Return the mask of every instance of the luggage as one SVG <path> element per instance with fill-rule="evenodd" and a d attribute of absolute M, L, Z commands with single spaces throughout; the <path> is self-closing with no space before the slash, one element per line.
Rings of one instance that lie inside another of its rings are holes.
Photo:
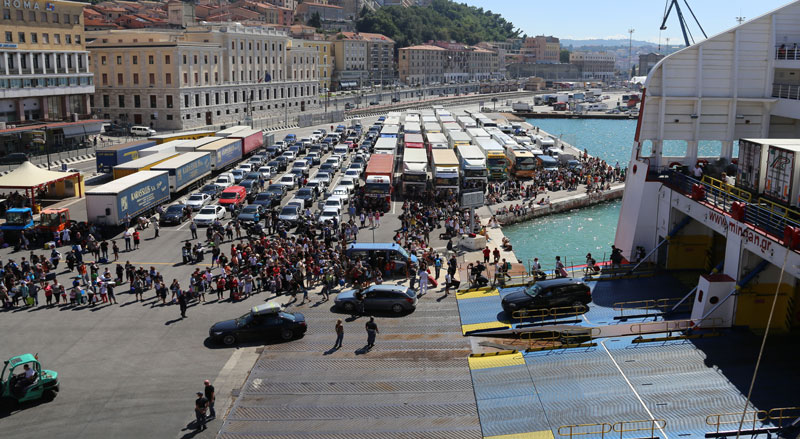
<path fill-rule="evenodd" d="M 44 249 L 51 249 L 56 248 L 56 243 L 53 241 L 49 241 L 51 242 L 46 242 L 44 245 Z"/>
<path fill-rule="evenodd" d="M 101 264 L 108 264 L 108 259 L 103 257 L 102 257 L 97 261 Z"/>
<path fill-rule="evenodd" d="M 56 273 L 54 272 L 48 272 L 45 277 L 45 280 L 50 281 L 55 280 L 56 278 Z"/>

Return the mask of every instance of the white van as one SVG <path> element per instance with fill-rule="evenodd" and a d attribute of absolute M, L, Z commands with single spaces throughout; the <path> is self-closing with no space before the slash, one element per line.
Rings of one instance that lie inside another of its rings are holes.
<path fill-rule="evenodd" d="M 333 151 L 333 155 L 337 155 L 342 157 L 343 158 L 347 155 L 348 151 L 348 147 L 346 146 L 336 146 Z"/>
<path fill-rule="evenodd" d="M 131 134 L 135 136 L 139 136 L 146 137 L 152 136 L 156 134 L 156 131 L 148 127 L 142 126 L 133 126 L 130 130 Z"/>

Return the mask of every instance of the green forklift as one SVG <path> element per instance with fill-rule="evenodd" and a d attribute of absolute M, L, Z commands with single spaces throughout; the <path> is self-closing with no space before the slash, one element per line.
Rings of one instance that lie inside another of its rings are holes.
<path fill-rule="evenodd" d="M 7 404 L 21 403 L 43 399 L 48 400 L 53 400 L 59 391 L 58 372 L 42 369 L 37 355 L 24 354 L 5 360 L 3 370 L 0 376 L 0 402 Z"/>

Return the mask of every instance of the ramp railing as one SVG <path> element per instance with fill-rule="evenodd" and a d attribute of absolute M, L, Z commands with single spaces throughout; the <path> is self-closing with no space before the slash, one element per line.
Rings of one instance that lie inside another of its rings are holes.
<path fill-rule="evenodd" d="M 765 423 L 769 418 L 768 412 L 764 410 L 753 410 L 744 413 L 744 421 L 742 424 L 742 412 L 716 414 L 708 415 L 706 418 L 706 424 L 715 428 L 715 433 L 719 433 L 722 426 L 729 425 L 736 425 L 738 430 L 740 422 L 743 428 L 745 425 L 750 426 L 750 430 L 756 430 L 757 425 L 760 423 Z"/>
<path fill-rule="evenodd" d="M 650 431 L 649 436 L 651 438 L 657 437 L 655 434 L 655 430 L 663 430 L 666 426 L 666 420 L 660 419 L 650 419 L 648 420 L 626 421 L 617 422 L 613 426 L 613 431 L 616 433 L 620 433 L 619 438 L 622 439 L 624 433 L 640 432 Z"/>
<path fill-rule="evenodd" d="M 658 333 L 665 333 L 688 330 L 700 325 L 705 328 L 717 328 L 723 326 L 724 319 L 716 317 L 696 320 L 691 319 L 679 320 L 668 320 L 653 322 L 631 324 L 630 329 L 632 333 L 640 336 L 645 334 Z"/>
<path fill-rule="evenodd" d="M 783 408 L 776 408 L 769 410 L 768 415 L 768 419 L 771 421 L 777 421 L 776 425 L 780 428 L 784 426 L 783 423 L 784 420 L 792 421 L 796 419 L 800 418 L 800 407 L 787 407 Z"/>
<path fill-rule="evenodd" d="M 576 424 L 560 426 L 557 431 L 559 435 L 570 438 L 584 436 L 590 436 L 604 438 L 608 435 L 610 437 L 617 437 L 622 439 L 625 433 L 649 432 L 649 438 L 660 437 L 656 435 L 656 430 L 663 431 L 667 423 L 665 419 L 649 419 L 643 420 L 622 421 L 613 423 Z"/>
<path fill-rule="evenodd" d="M 518 310 L 514 311 L 511 316 L 513 320 L 518 320 L 520 324 L 524 322 L 536 323 L 540 323 L 546 320 L 555 320 L 566 317 L 580 315 L 586 312 L 587 310 L 586 306 L 578 306 L 558 307 L 546 309 Z"/>

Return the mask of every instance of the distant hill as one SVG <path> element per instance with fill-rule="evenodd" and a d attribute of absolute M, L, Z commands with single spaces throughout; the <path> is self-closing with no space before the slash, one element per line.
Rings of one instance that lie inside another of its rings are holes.
<path fill-rule="evenodd" d="M 629 40 L 624 38 L 618 39 L 560 39 L 560 43 L 562 47 L 573 46 L 574 48 L 578 48 L 586 46 L 591 46 L 595 47 L 602 46 L 612 47 L 623 46 L 627 47 L 629 44 Z M 632 47 L 653 46 L 657 44 L 651 42 L 638 40 L 632 40 Z"/>
<path fill-rule="evenodd" d="M 521 32 L 510 22 L 505 20 L 500 14 L 448 0 L 432 0 L 429 6 L 416 6 L 406 7 L 396 6 L 382 7 L 373 12 L 363 11 L 356 24 L 358 31 L 383 34 L 395 40 L 397 49 L 433 40 L 454 41 L 467 44 L 475 44 L 482 41 L 496 41 L 519 36 Z"/>

